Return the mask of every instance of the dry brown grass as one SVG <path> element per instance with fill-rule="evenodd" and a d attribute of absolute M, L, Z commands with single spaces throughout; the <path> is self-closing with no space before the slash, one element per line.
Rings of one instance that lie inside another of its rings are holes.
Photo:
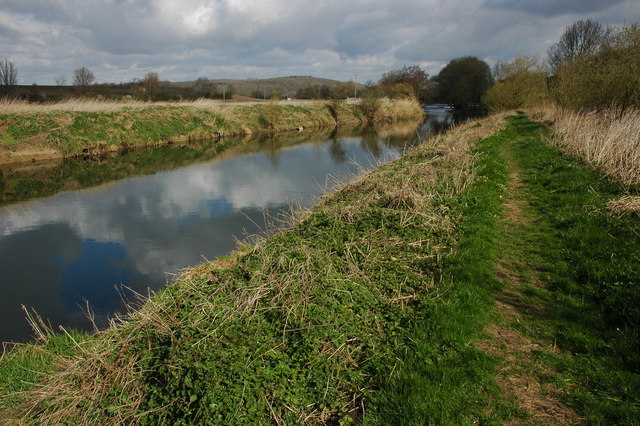
<path fill-rule="evenodd" d="M 376 114 L 376 121 L 387 122 L 417 118 L 422 111 L 417 101 L 413 99 L 396 99 L 392 100 L 384 98 L 380 100 L 379 107 Z"/>
<path fill-rule="evenodd" d="M 551 122 L 554 135 L 551 139 L 552 143 L 560 147 L 569 154 L 582 160 L 604 173 L 627 185 L 635 185 L 640 184 L 640 110 L 634 109 L 622 110 L 617 108 L 612 108 L 601 112 L 579 113 L 552 106 L 548 106 L 537 110 L 532 114 L 532 118 Z"/>
<path fill-rule="evenodd" d="M 362 173 L 356 178 L 347 182 L 334 182 L 335 190 L 325 195 L 319 209 L 327 207 L 328 213 L 338 216 L 340 220 L 349 221 L 371 206 L 377 206 L 398 212 L 401 224 L 422 223 L 425 231 L 439 232 L 447 243 L 438 247 L 432 246 L 430 255 L 439 258 L 449 253 L 455 245 L 455 228 L 447 207 L 443 206 L 441 201 L 464 191 L 475 178 L 475 158 L 470 149 L 473 144 L 484 138 L 497 133 L 506 127 L 505 114 L 500 114 L 475 122 L 464 123 L 453 128 L 445 134 L 441 134 L 408 151 L 404 157 L 412 161 L 400 171 L 394 168 L 394 162 L 383 169 Z M 433 243 L 426 240 L 411 243 L 406 241 L 385 241 L 386 245 L 403 244 L 429 245 Z M 415 296 L 410 294 L 395 295 L 391 301 L 402 304 Z M 426 287 L 434 284 L 427 278 Z"/>
<path fill-rule="evenodd" d="M 237 102 L 235 101 L 228 101 L 224 102 L 219 100 L 205 99 L 199 99 L 191 101 L 157 102 L 142 101 L 133 99 L 127 100 L 102 100 L 94 98 L 75 98 L 55 103 L 46 103 L 42 104 L 32 103 L 17 99 L 9 99 L 5 98 L 0 100 L 0 114 L 29 113 L 59 111 L 102 112 L 109 112 L 118 111 L 124 108 L 146 108 L 152 106 L 187 106 L 208 109 L 218 110 L 224 106 L 239 105 L 248 106 L 264 104 L 270 102 L 261 100 Z M 283 105 L 309 105 L 323 103 L 311 100 L 292 100 L 290 101 L 280 101 L 276 104 Z"/>
<path fill-rule="evenodd" d="M 607 205 L 612 212 L 618 215 L 622 215 L 630 213 L 640 213 L 640 196 L 626 196 L 619 199 L 609 201 Z"/>

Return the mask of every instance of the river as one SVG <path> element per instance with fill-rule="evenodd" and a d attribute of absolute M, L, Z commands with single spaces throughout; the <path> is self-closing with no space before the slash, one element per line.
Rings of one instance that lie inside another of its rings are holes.
<path fill-rule="evenodd" d="M 454 121 L 452 113 L 429 114 L 422 125 L 381 131 L 331 132 L 256 138 L 252 140 L 229 143 L 230 147 L 220 154 L 218 144 L 129 153 L 95 163 L 94 159 L 67 161 L 32 172 L 29 178 L 17 170 L 0 170 L 0 189 L 4 201 L 0 208 L 0 341 L 29 341 L 33 333 L 20 306 L 35 310 L 55 331 L 58 327 L 88 329 L 92 326 L 84 312 L 89 305 L 99 327 L 105 326 L 108 318 L 124 309 L 123 301 L 136 292 L 143 295 L 169 284 L 181 269 L 232 252 L 240 239 L 270 231 L 270 217 L 276 217 L 293 206 L 311 207 L 333 181 L 343 179 L 397 157 L 404 149 L 442 130 Z"/>

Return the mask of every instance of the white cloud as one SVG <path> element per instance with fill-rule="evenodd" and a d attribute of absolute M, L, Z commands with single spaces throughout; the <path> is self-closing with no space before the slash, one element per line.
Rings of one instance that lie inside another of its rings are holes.
<path fill-rule="evenodd" d="M 286 206 L 292 194 L 301 194 L 307 200 L 320 192 L 319 183 L 314 179 L 323 179 L 328 167 L 333 161 L 326 149 L 320 150 L 313 143 L 281 149 L 278 154 L 287 165 L 280 169 L 272 164 L 268 154 L 260 153 L 218 160 L 204 164 L 152 175 L 135 177 L 85 190 L 63 192 L 49 198 L 0 207 L 0 242 L 32 230 L 39 232 L 48 225 L 62 226 L 82 240 L 120 244 L 130 256 L 139 274 L 162 278 L 163 274 L 194 263 L 193 253 L 212 255 L 212 250 L 219 250 L 218 255 L 234 247 L 234 237 L 242 238 L 242 227 L 250 225 L 239 212 L 260 217 L 262 207 Z M 357 139 L 343 141 L 344 149 L 359 151 Z M 216 240 L 225 240 L 217 245 Z"/>

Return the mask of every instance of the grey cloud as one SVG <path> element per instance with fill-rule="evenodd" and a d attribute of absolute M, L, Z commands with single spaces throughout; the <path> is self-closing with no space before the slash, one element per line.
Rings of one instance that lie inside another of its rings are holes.
<path fill-rule="evenodd" d="M 624 2 L 626 0 L 529 0 L 489 0 L 486 4 L 489 9 L 500 9 L 513 10 L 546 17 L 571 14 L 583 14 L 607 10 L 613 6 Z"/>
<path fill-rule="evenodd" d="M 2 7 L 4 11 L 19 15 L 32 17 L 40 21 L 50 22 L 54 22 L 62 24 L 67 24 L 71 23 L 77 19 L 77 13 L 78 9 L 74 3 L 76 2 L 32 0 L 3 0 Z"/>
<path fill-rule="evenodd" d="M 124 81 L 140 77 L 153 68 L 161 71 L 163 78 L 174 80 L 192 78 L 210 70 L 220 70 L 223 77 L 240 78 L 273 76 L 292 73 L 342 79 L 348 79 L 356 72 L 364 78 L 378 79 L 382 73 L 409 63 L 445 62 L 456 56 L 467 55 L 508 58 L 520 54 L 542 53 L 564 28 L 586 13 L 606 24 L 619 25 L 630 18 L 633 2 L 621 0 L 600 1 L 590 0 L 551 1 L 455 0 L 444 2 L 433 0 L 350 0 L 304 1 L 266 0 L 251 4 L 245 1 L 165 0 L 115 0 L 95 2 L 76 0 L 4 0 L 0 16 L 0 42 L 5 47 L 3 54 L 16 63 L 23 81 L 51 84 L 54 76 L 71 73 L 76 66 L 85 65 L 93 70 L 99 81 Z"/>

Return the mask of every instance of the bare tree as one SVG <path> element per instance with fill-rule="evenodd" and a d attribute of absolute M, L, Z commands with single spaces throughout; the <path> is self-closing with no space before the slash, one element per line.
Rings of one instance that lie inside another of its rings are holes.
<path fill-rule="evenodd" d="M 74 70 L 73 75 L 73 85 L 79 88 L 84 89 L 93 84 L 95 80 L 94 74 L 87 68 L 83 66 Z"/>
<path fill-rule="evenodd" d="M 157 72 L 149 72 L 144 76 L 143 83 L 143 87 L 148 95 L 151 96 L 157 93 L 159 89 L 160 84 L 159 83 L 159 76 Z"/>
<path fill-rule="evenodd" d="M 63 75 L 61 75 L 55 78 L 56 85 L 60 86 L 64 86 L 66 83 L 66 77 Z"/>
<path fill-rule="evenodd" d="M 567 60 L 574 59 L 580 56 L 594 54 L 598 52 L 610 34 L 610 30 L 602 26 L 599 22 L 589 19 L 585 20 L 580 20 L 566 28 L 559 41 L 548 49 L 549 64 L 555 72 Z"/>
<path fill-rule="evenodd" d="M 414 65 L 412 66 L 405 66 L 399 70 L 390 71 L 384 74 L 379 82 L 381 87 L 390 86 L 402 83 L 405 83 L 412 87 L 414 93 L 422 103 L 427 103 L 432 96 L 434 89 L 433 82 L 430 81 L 427 73 L 418 65 Z"/>
<path fill-rule="evenodd" d="M 18 79 L 17 78 L 18 72 L 14 64 L 5 58 L 0 61 L 0 93 L 5 94 L 9 94 L 13 90 L 13 86 L 17 84 Z"/>
<path fill-rule="evenodd" d="M 546 69 L 539 59 L 538 57 L 519 56 L 510 62 L 504 62 L 500 61 L 494 64 L 492 74 L 495 81 L 501 81 L 512 77 L 522 72 L 534 72 L 545 73 Z"/>

